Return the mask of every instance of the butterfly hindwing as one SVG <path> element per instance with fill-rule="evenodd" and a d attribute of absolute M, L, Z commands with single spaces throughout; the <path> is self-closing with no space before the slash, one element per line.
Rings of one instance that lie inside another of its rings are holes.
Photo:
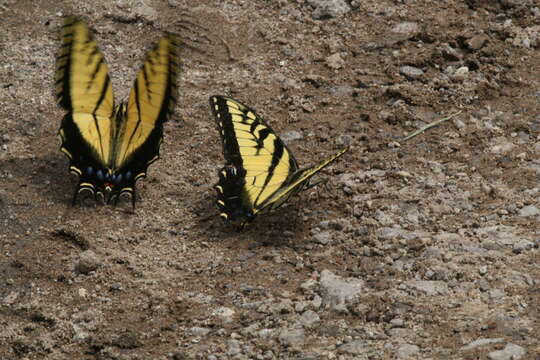
<path fill-rule="evenodd" d="M 62 28 L 62 45 L 57 60 L 56 77 L 56 91 L 59 104 L 68 111 L 64 118 L 59 132 L 62 140 L 61 150 L 70 158 L 70 170 L 79 175 L 79 181 L 73 201 L 82 190 L 88 190 L 96 194 L 106 195 L 108 200 L 117 200 L 121 193 L 131 193 L 134 202 L 134 187 L 137 179 L 145 176 L 148 165 L 157 159 L 163 132 L 163 124 L 171 113 L 176 99 L 177 53 L 178 45 L 176 37 L 172 35 L 164 36 L 148 54 L 132 88 L 127 105 L 121 104 L 115 107 L 115 103 L 108 68 L 88 26 L 83 21 L 73 17 L 67 17 Z"/>
<path fill-rule="evenodd" d="M 211 96 L 210 105 L 216 121 L 221 136 L 226 164 L 219 173 L 219 181 L 216 187 L 218 194 L 218 204 L 222 217 L 241 226 L 253 219 L 256 214 L 264 210 L 272 210 L 284 203 L 290 196 L 302 190 L 312 176 L 343 154 L 345 149 L 314 167 L 299 171 L 296 160 L 290 151 L 267 123 L 251 109 L 245 105 L 233 99 L 221 96 Z"/>

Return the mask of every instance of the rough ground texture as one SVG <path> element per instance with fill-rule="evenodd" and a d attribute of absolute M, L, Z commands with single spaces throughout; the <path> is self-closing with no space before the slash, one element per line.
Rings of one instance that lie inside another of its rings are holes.
<path fill-rule="evenodd" d="M 216 1 L 34 1 L 0 0 L 0 359 L 538 359 L 540 355 L 540 7 L 536 0 L 288 1 L 240 0 Z M 186 44 L 182 53 L 181 95 L 173 119 L 167 123 L 161 159 L 150 167 L 147 179 L 138 183 L 140 198 L 134 214 L 128 202 L 116 208 L 87 201 L 76 207 L 69 206 L 76 179 L 67 172 L 67 158 L 60 152 L 57 131 L 64 112 L 55 104 L 53 78 L 62 15 L 75 13 L 90 23 L 108 62 L 118 99 L 125 97 L 145 52 L 164 30 L 180 33 Z M 241 234 L 222 225 L 214 205 L 217 170 L 223 162 L 219 138 L 209 111 L 208 96 L 215 94 L 231 95 L 254 107 L 283 136 L 301 164 L 308 166 L 348 144 L 352 150 L 320 176 L 329 182 L 306 191 L 276 214 L 261 216 Z M 403 143 L 399 138 L 429 123 L 459 111 L 460 115 Z"/>

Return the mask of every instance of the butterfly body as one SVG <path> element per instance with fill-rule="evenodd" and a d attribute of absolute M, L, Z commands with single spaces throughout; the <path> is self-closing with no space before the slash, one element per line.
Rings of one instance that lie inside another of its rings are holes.
<path fill-rule="evenodd" d="M 59 132 L 62 141 L 61 150 L 70 160 L 70 171 L 79 176 L 79 182 L 73 198 L 74 204 L 79 193 L 86 191 L 104 197 L 107 202 L 111 200 L 116 202 L 121 194 L 127 193 L 131 195 L 133 206 L 135 202 L 135 184 L 138 179 L 145 177 L 148 166 L 158 158 L 163 135 L 163 124 L 171 114 L 176 100 L 177 48 L 177 39 L 172 35 L 165 35 L 148 53 L 145 61 L 137 76 L 127 102 L 115 106 L 115 102 L 107 66 L 87 25 L 73 16 L 65 19 L 62 31 L 62 46 L 57 60 L 56 87 L 58 102 L 67 112 L 63 119 Z"/>
<path fill-rule="evenodd" d="M 245 105 L 233 99 L 221 96 L 211 96 L 210 105 L 216 121 L 221 136 L 226 164 L 219 172 L 219 180 L 216 188 L 218 195 L 217 205 L 220 210 L 220 216 L 228 222 L 241 228 L 251 221 L 262 211 L 271 211 L 277 208 L 287 201 L 291 197 L 306 188 L 309 184 L 311 177 L 345 153 L 348 149 L 343 149 L 317 165 L 304 169 L 300 169 L 295 158 L 287 147 L 266 122 L 251 109 Z"/>

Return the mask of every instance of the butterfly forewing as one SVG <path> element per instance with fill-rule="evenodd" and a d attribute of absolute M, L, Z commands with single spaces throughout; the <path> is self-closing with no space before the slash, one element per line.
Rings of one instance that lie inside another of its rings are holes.
<path fill-rule="evenodd" d="M 168 35 L 161 38 L 154 48 L 148 52 L 145 62 L 139 71 L 131 91 L 127 105 L 127 111 L 124 124 L 121 128 L 116 151 L 116 167 L 121 168 L 146 141 L 156 142 L 151 152 L 138 154 L 139 159 L 148 164 L 158 158 L 159 145 L 157 140 L 161 141 L 163 130 L 163 124 L 167 119 L 175 105 L 177 94 L 176 78 L 178 70 L 177 57 L 178 45 L 176 37 L 172 35 Z"/>
<path fill-rule="evenodd" d="M 213 111 L 217 121 L 219 131 L 222 139 L 225 157 L 228 163 L 243 168 L 245 172 L 245 197 L 251 207 L 255 208 L 266 200 L 284 184 L 288 177 L 298 169 L 295 159 L 283 143 L 269 126 L 255 112 L 244 105 L 232 99 L 218 96 L 213 96 L 210 100 Z"/>

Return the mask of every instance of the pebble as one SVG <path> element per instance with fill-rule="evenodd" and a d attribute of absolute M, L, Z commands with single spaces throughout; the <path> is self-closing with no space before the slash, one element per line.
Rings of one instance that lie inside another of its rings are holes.
<path fill-rule="evenodd" d="M 414 22 L 402 22 L 397 24 L 393 27 L 391 31 L 397 34 L 402 35 L 406 38 L 404 39 L 409 39 L 414 37 L 419 34 L 420 31 L 420 27 L 418 23 Z"/>
<path fill-rule="evenodd" d="M 402 66 L 399 70 L 400 74 L 401 74 L 410 79 L 416 79 L 420 78 L 424 75 L 424 71 L 418 68 L 410 66 Z"/>
<path fill-rule="evenodd" d="M 4 305 L 11 305 L 15 303 L 19 295 L 19 293 L 14 291 L 11 291 L 2 301 Z"/>
<path fill-rule="evenodd" d="M 474 36 L 466 41 L 466 45 L 467 45 L 469 49 L 476 51 L 476 50 L 480 50 L 489 39 L 487 35 L 483 34 L 479 34 Z"/>
<path fill-rule="evenodd" d="M 301 316 L 300 320 L 303 326 L 308 326 L 308 327 L 313 325 L 319 322 L 321 320 L 320 319 L 319 315 L 315 312 L 311 310 L 306 310 Z"/>
<path fill-rule="evenodd" d="M 499 350 L 488 353 L 488 359 L 493 360 L 518 360 L 522 358 L 526 353 L 524 348 L 515 344 L 510 343 L 505 346 L 504 350 Z"/>
<path fill-rule="evenodd" d="M 345 0 L 307 0 L 307 3 L 312 6 L 314 10 L 312 14 L 313 18 L 318 19 L 324 19 L 338 17 L 343 15 L 352 10 Z"/>
<path fill-rule="evenodd" d="M 81 253 L 79 259 L 78 263 L 76 264 L 75 269 L 78 273 L 87 274 L 98 269 L 101 265 L 101 262 L 97 255 L 91 250 L 86 250 Z"/>
<path fill-rule="evenodd" d="M 304 329 L 283 329 L 280 333 L 278 337 L 281 344 L 285 346 L 298 346 L 303 345 L 306 339 Z"/>
<path fill-rule="evenodd" d="M 410 344 L 402 344 L 397 350 L 397 358 L 400 359 L 417 359 L 420 348 L 418 346 Z"/>
<path fill-rule="evenodd" d="M 503 342 L 505 340 L 502 338 L 481 338 L 483 339 L 478 339 L 464 346 L 459 350 L 464 351 L 466 351 L 474 349 L 478 347 L 487 345 L 497 343 Z"/>
<path fill-rule="evenodd" d="M 378 238 L 381 240 L 391 240 L 403 237 L 403 236 L 408 232 L 404 230 L 399 228 L 386 227 L 382 227 L 381 229 L 380 227 Z"/>
<path fill-rule="evenodd" d="M 381 210 L 377 210 L 374 215 L 374 219 L 378 221 L 382 226 L 389 226 L 394 224 L 394 218 L 393 214 L 390 214 Z"/>
<path fill-rule="evenodd" d="M 235 313 L 233 309 L 225 307 L 220 307 L 214 311 L 212 315 L 217 317 L 221 319 L 224 323 L 229 323 L 233 321 L 233 317 Z"/>
<path fill-rule="evenodd" d="M 528 217 L 540 215 L 540 209 L 533 205 L 529 205 L 522 208 L 518 211 L 518 215 L 524 217 Z"/>
<path fill-rule="evenodd" d="M 482 276 L 486 274 L 488 270 L 487 267 L 488 266 L 483 265 L 481 267 L 480 265 L 479 271 L 478 269 L 480 275 L 482 275 Z"/>
<path fill-rule="evenodd" d="M 534 243 L 530 241 L 525 239 L 520 239 L 515 245 L 514 243 L 513 250 L 512 248 L 513 253 L 518 254 L 531 249 L 535 247 L 535 245 Z"/>
<path fill-rule="evenodd" d="M 340 53 L 334 53 L 326 58 L 325 61 L 327 66 L 332 69 L 336 70 L 341 68 L 344 66 L 345 62 Z"/>
<path fill-rule="evenodd" d="M 413 280 L 405 282 L 409 287 L 422 292 L 429 296 L 439 295 L 443 295 L 448 294 L 449 291 L 448 286 L 445 282 L 441 281 L 419 280 Z"/>
<path fill-rule="evenodd" d="M 364 283 L 362 280 L 354 278 L 343 278 L 334 274 L 328 270 L 321 271 L 320 284 L 321 295 L 324 303 L 334 310 L 348 312 L 346 305 L 358 297 L 364 290 Z"/>
<path fill-rule="evenodd" d="M 318 233 L 313 236 L 313 240 L 317 243 L 324 245 L 326 245 L 332 242 L 332 236 L 331 232 L 327 231 L 323 231 Z"/>
<path fill-rule="evenodd" d="M 239 341 L 233 339 L 228 341 L 228 348 L 227 353 L 229 356 L 233 356 L 237 355 L 241 353 L 241 349 Z"/>
<path fill-rule="evenodd" d="M 353 341 L 340 345 L 337 349 L 338 352 L 341 353 L 353 355 L 360 355 L 365 353 L 369 351 L 369 348 L 367 342 L 363 340 L 353 340 Z"/>
<path fill-rule="evenodd" d="M 290 130 L 292 131 L 289 131 L 280 136 L 282 140 L 286 143 L 290 143 L 290 142 L 303 139 L 303 136 L 301 132 L 294 130 Z"/>
<path fill-rule="evenodd" d="M 509 141 L 505 139 L 500 139 L 499 137 L 494 145 L 490 147 L 490 152 L 494 154 L 505 154 L 513 150 L 516 146 L 516 145 Z"/>
<path fill-rule="evenodd" d="M 457 80 L 461 80 L 465 79 L 468 75 L 469 71 L 469 69 L 467 66 L 463 66 L 459 68 L 453 73 L 452 78 Z"/>
<path fill-rule="evenodd" d="M 84 331 L 81 327 L 76 324 L 72 324 L 72 325 L 74 332 L 73 341 L 77 342 L 81 342 L 86 340 L 89 336 L 88 332 Z"/>
<path fill-rule="evenodd" d="M 197 327 L 193 327 L 191 328 L 190 329 L 190 333 L 195 336 L 204 336 L 208 334 L 211 330 L 209 328 Z"/>

